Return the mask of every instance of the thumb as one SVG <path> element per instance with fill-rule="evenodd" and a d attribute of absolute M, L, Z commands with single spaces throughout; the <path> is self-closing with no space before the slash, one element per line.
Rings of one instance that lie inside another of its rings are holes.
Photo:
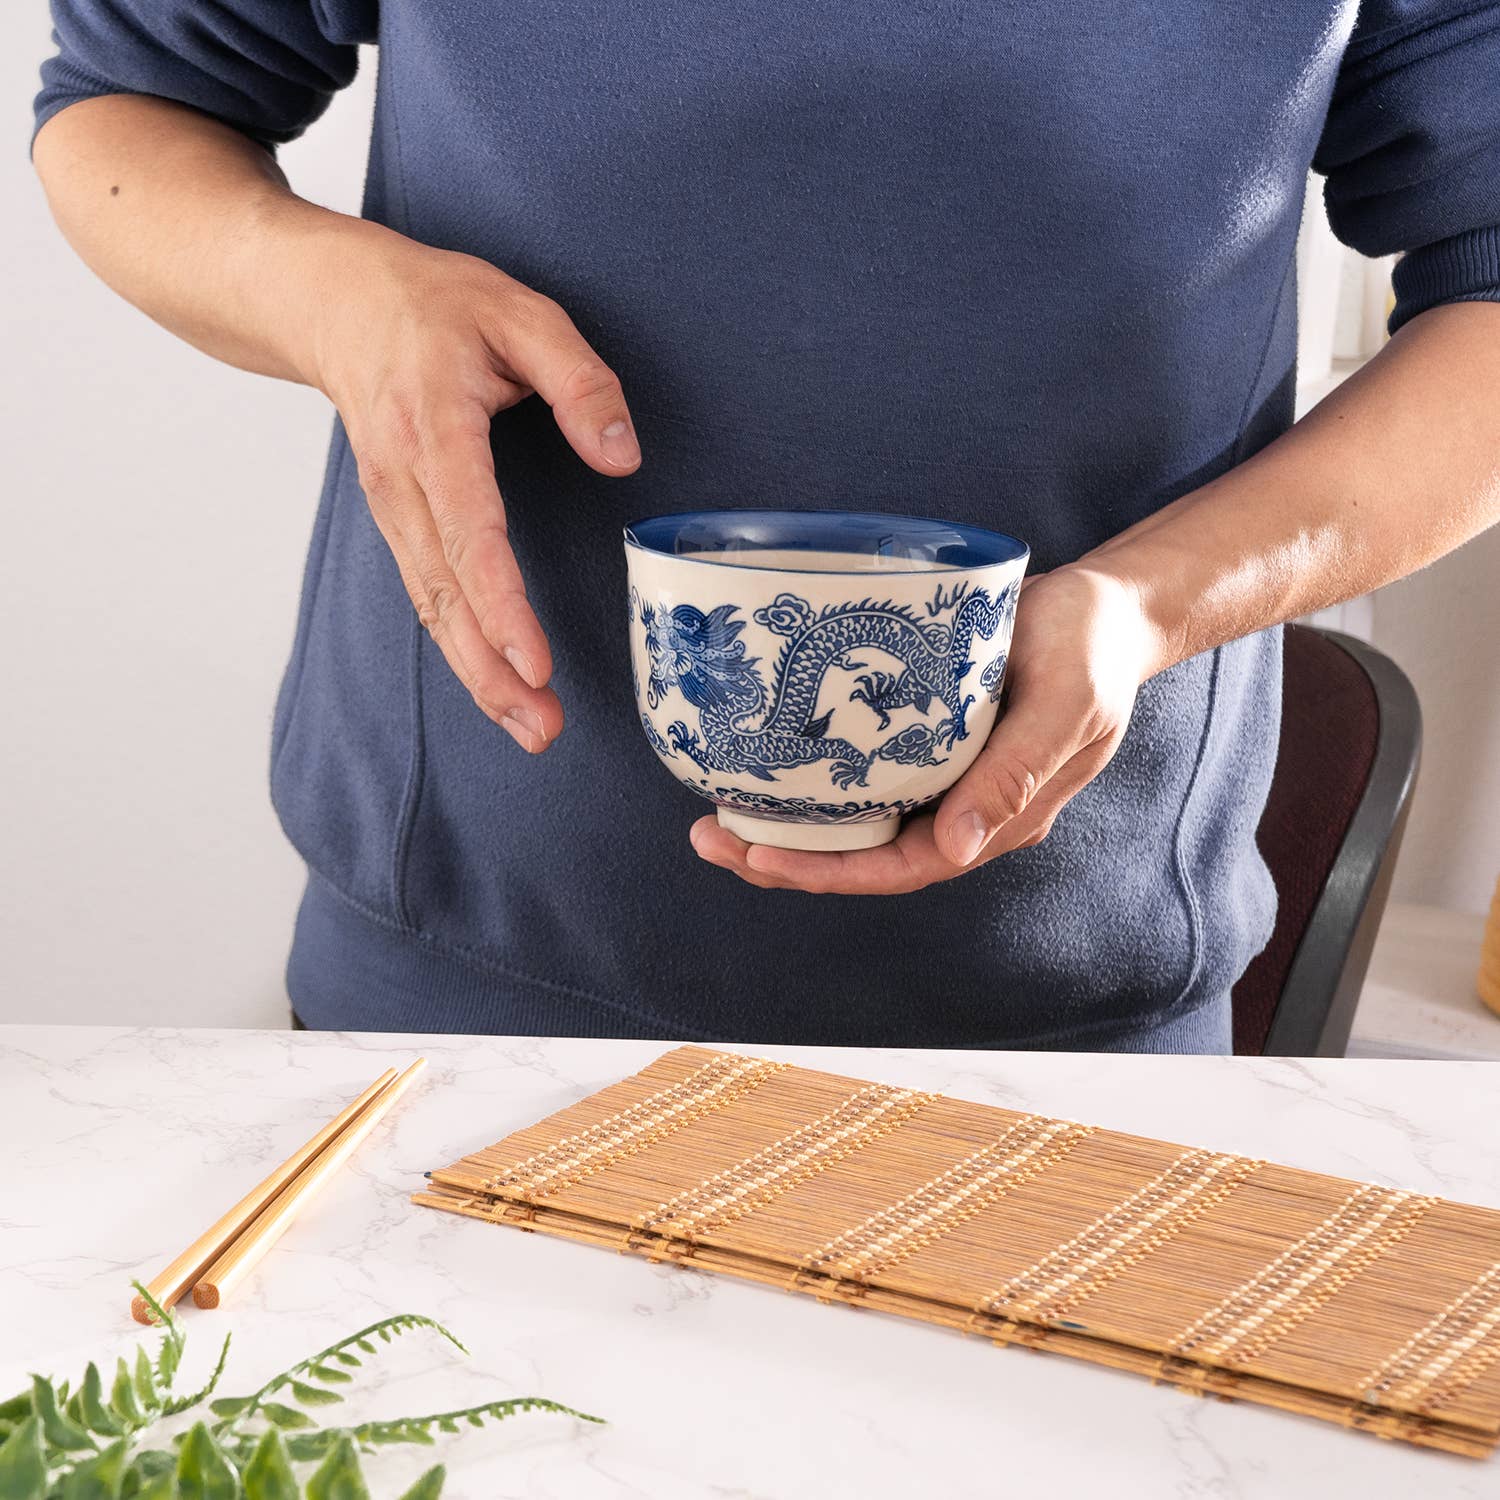
<path fill-rule="evenodd" d="M 935 817 L 934 836 L 939 850 L 956 865 L 965 867 L 973 863 L 1002 826 L 1024 812 L 1054 775 L 1080 749 L 1079 721 L 1063 711 L 1056 702 L 1029 696 L 1014 698 L 972 766 L 945 796 Z"/>
<path fill-rule="evenodd" d="M 549 299 L 538 296 L 525 317 L 508 328 L 504 354 L 518 379 L 535 390 L 552 409 L 555 420 L 572 448 L 596 471 L 610 476 L 631 473 L 641 464 L 641 452 L 619 378 L 587 342 L 561 307 Z"/>

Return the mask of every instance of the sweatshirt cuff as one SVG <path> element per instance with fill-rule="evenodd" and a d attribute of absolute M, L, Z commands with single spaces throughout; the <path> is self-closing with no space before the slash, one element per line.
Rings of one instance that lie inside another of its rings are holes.
<path fill-rule="evenodd" d="M 1500 225 L 1468 231 L 1408 253 L 1397 264 L 1392 279 L 1397 302 L 1388 324 L 1391 333 L 1420 313 L 1440 304 L 1468 301 L 1500 301 Z"/>

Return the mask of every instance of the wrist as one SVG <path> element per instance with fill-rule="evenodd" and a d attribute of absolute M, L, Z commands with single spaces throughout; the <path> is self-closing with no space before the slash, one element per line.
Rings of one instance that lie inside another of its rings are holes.
<path fill-rule="evenodd" d="M 1120 595 L 1122 628 L 1131 633 L 1131 657 L 1139 663 L 1139 681 L 1145 681 L 1181 661 L 1189 654 L 1185 644 L 1189 634 L 1184 592 L 1143 545 L 1127 543 L 1108 543 L 1060 570 L 1090 577 L 1096 586 Z"/>
<path fill-rule="evenodd" d="M 395 263 L 413 243 L 382 225 L 329 210 L 286 193 L 258 206 L 255 234 L 246 238 L 256 262 L 255 271 L 274 299 L 267 315 L 279 358 L 292 378 L 321 392 L 337 404 L 342 364 L 361 341 L 357 333 L 362 324 L 368 330 L 371 307 L 381 305 L 384 287 L 396 276 Z"/>

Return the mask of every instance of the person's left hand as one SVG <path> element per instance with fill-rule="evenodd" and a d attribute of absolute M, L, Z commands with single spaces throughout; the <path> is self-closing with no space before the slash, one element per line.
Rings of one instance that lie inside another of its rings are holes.
<path fill-rule="evenodd" d="M 1038 844 L 1045 839 L 1063 805 L 1105 768 L 1123 738 L 1140 684 L 1163 664 L 1164 649 L 1133 586 L 1084 560 L 1028 581 L 1018 611 L 1006 679 L 1007 705 L 976 761 L 933 810 L 908 817 L 895 840 L 878 848 L 845 852 L 796 851 L 746 843 L 707 816 L 694 824 L 690 836 L 697 854 L 756 886 L 842 894 L 901 894 L 958 876 L 1008 851 Z"/>

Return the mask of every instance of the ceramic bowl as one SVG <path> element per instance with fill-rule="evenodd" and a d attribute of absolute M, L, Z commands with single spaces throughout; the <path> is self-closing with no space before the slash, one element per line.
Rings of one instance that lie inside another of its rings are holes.
<path fill-rule="evenodd" d="M 1010 536 L 961 524 L 882 513 L 740 510 L 683 513 L 640 520 L 625 529 L 632 668 L 643 730 L 662 763 L 685 785 L 717 805 L 718 822 L 748 841 L 791 848 L 838 850 L 873 847 L 894 838 L 903 814 L 940 796 L 973 762 L 995 721 L 1028 548 Z"/>

